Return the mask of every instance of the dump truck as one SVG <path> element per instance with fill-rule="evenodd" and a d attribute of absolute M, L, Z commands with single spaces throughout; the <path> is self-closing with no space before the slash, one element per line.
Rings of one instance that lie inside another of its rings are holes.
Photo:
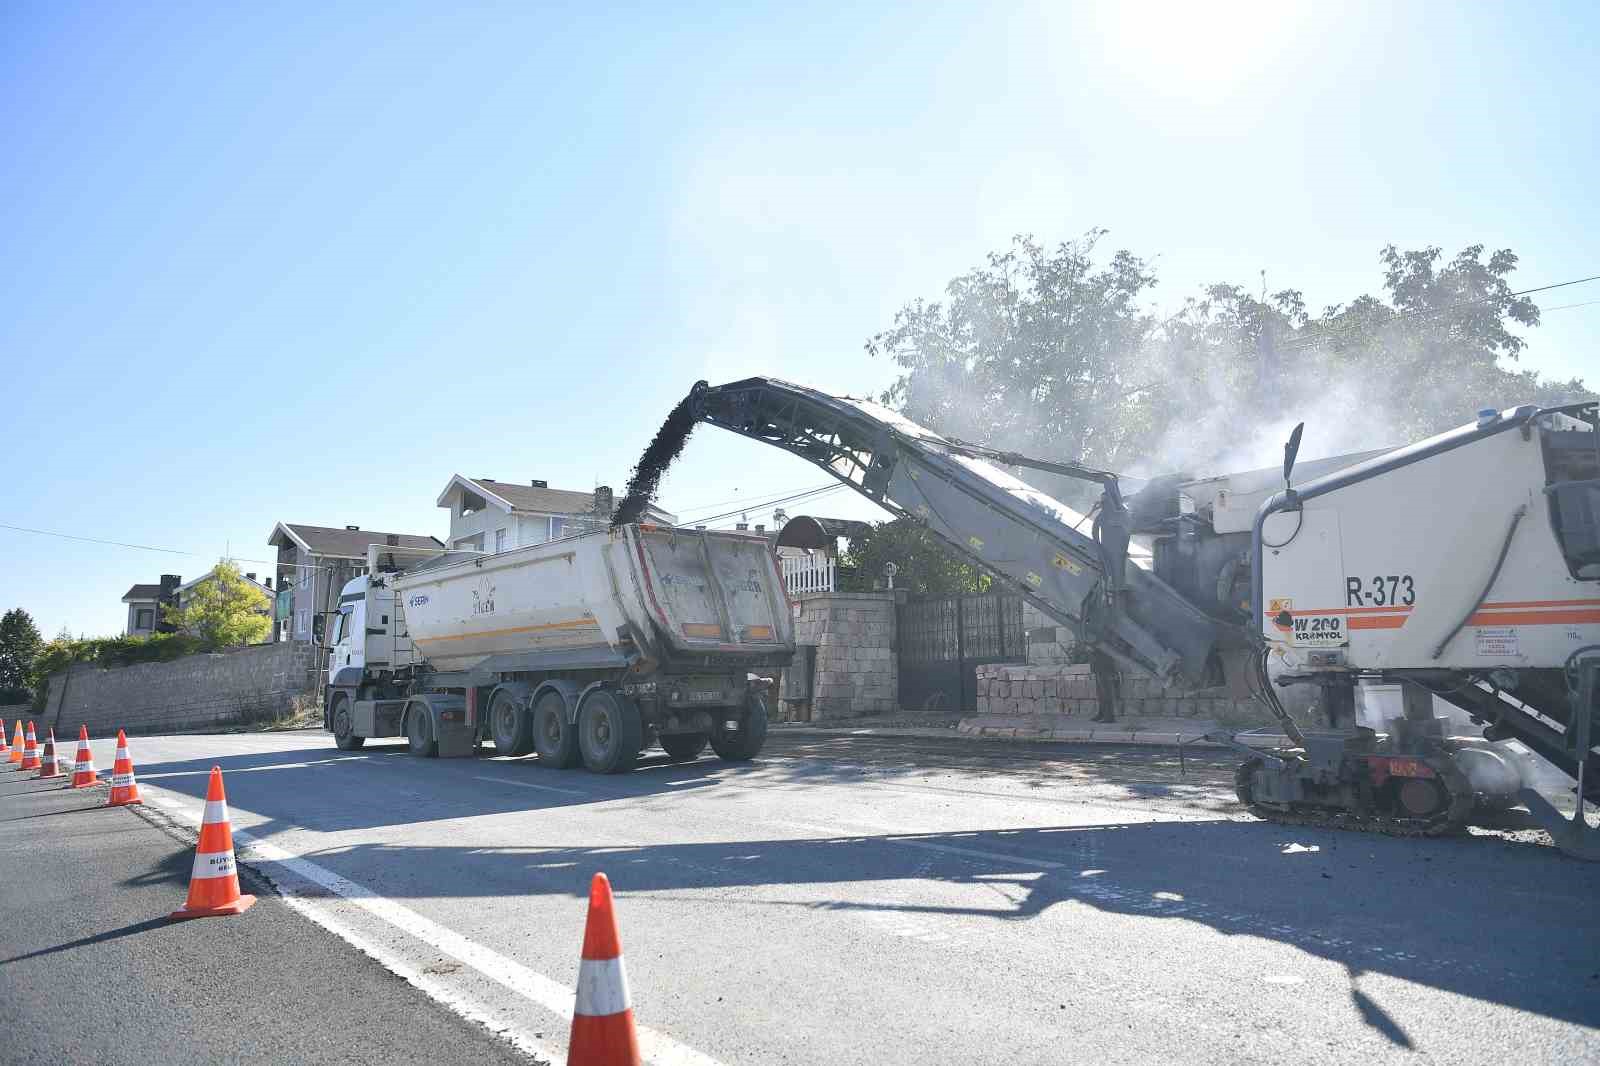
<path fill-rule="evenodd" d="M 1477 805 L 1504 806 L 1522 782 L 1491 742 L 1514 739 L 1574 779 L 1577 810 L 1567 821 L 1530 789 L 1519 793 L 1569 853 L 1600 858 L 1584 829 L 1583 803 L 1600 803 L 1600 781 L 1587 769 L 1600 733 L 1600 411 L 1595 403 L 1483 410 L 1467 425 L 1405 447 L 1308 464 L 1311 480 L 1292 486 L 1302 426 L 1286 442 L 1283 470 L 1217 478 L 1158 476 L 1137 487 L 1117 474 L 1070 460 L 1043 459 L 941 436 L 870 400 L 834 395 L 774 378 L 754 377 L 715 387 L 700 381 L 670 414 L 642 459 L 615 518 L 624 524 L 643 511 L 665 467 L 701 422 L 791 452 L 903 519 L 911 520 L 1070 630 L 1099 656 L 1182 689 L 1227 684 L 1258 699 L 1280 722 L 1290 746 L 1267 753 L 1224 733 L 1213 737 L 1248 756 L 1237 773 L 1238 797 L 1261 818 L 1399 834 L 1435 835 L 1460 829 Z M 1098 486 L 1098 498 L 1085 513 L 1010 474 L 1006 467 L 1036 470 Z M 1355 689 L 1369 682 L 1402 686 L 1403 713 L 1376 725 L 1355 720 Z M 1285 711 L 1278 687 L 1314 685 L 1325 729 L 1304 729 Z M 1475 738 L 1450 737 L 1435 698 L 1463 709 L 1485 734 Z"/>
<path fill-rule="evenodd" d="M 537 755 L 547 765 L 613 774 L 629 768 L 641 751 L 657 744 L 675 761 L 694 759 L 709 745 L 723 760 L 746 761 L 759 753 L 767 732 L 765 677 L 789 663 L 794 649 L 791 609 L 774 554 L 762 536 L 635 523 L 499 553 L 370 546 L 366 573 L 344 585 L 332 626 L 323 723 L 341 750 L 359 749 L 370 738 L 405 738 L 412 754 L 424 757 L 470 757 L 488 740 L 501 755 Z"/>

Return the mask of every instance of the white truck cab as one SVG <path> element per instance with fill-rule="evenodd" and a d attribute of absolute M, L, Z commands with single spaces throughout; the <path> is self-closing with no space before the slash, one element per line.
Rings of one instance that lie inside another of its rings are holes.
<path fill-rule="evenodd" d="M 396 609 L 395 591 L 380 584 L 375 588 L 364 574 L 348 582 L 342 588 L 337 613 L 333 616 L 327 682 L 330 687 L 358 686 L 376 676 L 415 663 L 417 656 L 407 633 L 403 617 Z"/>

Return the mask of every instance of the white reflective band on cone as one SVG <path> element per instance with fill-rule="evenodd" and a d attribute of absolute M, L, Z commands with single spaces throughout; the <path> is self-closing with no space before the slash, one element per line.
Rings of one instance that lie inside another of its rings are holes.
<path fill-rule="evenodd" d="M 226 877 L 236 874 L 235 858 L 232 852 L 196 853 L 192 874 L 192 879 L 209 879 Z"/>
<path fill-rule="evenodd" d="M 113 774 L 109 781 L 113 787 L 128 787 L 133 785 L 135 780 L 134 775 L 130 773 L 124 774 Z"/>
<path fill-rule="evenodd" d="M 588 1016 L 606 1016 L 620 1013 L 631 1008 L 631 1001 L 623 959 L 619 957 L 605 960 L 581 959 L 577 984 L 574 1014 Z"/>
<path fill-rule="evenodd" d="M 115 753 L 115 761 L 122 761 L 129 760 L 130 757 L 128 751 L 125 747 L 119 747 Z"/>
<path fill-rule="evenodd" d="M 208 800 L 206 804 L 202 820 L 202 824 L 219 824 L 228 821 L 228 810 L 225 800 L 212 801 Z"/>

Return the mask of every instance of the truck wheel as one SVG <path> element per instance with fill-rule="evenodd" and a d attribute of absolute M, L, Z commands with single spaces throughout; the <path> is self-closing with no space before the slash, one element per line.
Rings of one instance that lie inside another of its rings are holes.
<path fill-rule="evenodd" d="M 768 729 L 768 717 L 764 698 L 757 693 L 749 698 L 742 723 L 734 719 L 740 727 L 731 731 L 725 726 L 732 716 L 731 712 L 724 711 L 719 714 L 710 737 L 711 745 L 719 757 L 727 761 L 748 761 L 757 755 L 764 744 Z"/>
<path fill-rule="evenodd" d="M 660 745 L 673 762 L 680 763 L 691 761 L 697 758 L 707 745 L 708 737 L 702 733 L 693 734 L 673 734 L 659 736 Z"/>
<path fill-rule="evenodd" d="M 565 700 L 559 692 L 552 689 L 544 692 L 535 702 L 531 716 L 533 741 L 540 762 L 558 769 L 569 769 L 577 766 L 581 758 L 578 742 L 576 725 L 568 721 Z"/>
<path fill-rule="evenodd" d="M 496 692 L 490 704 L 489 713 L 491 731 L 498 755 L 525 756 L 534 749 L 533 734 L 530 717 L 510 691 L 502 689 Z"/>
<path fill-rule="evenodd" d="M 577 728 L 578 740 L 584 763 L 592 772 L 609 774 L 625 771 L 632 766 L 642 746 L 643 727 L 638 705 L 606 689 L 594 689 L 585 696 L 579 706 Z"/>
<path fill-rule="evenodd" d="M 350 701 L 347 695 L 340 694 L 334 697 L 332 708 L 332 726 L 336 747 L 341 750 L 350 751 L 358 750 L 363 747 L 365 738 L 353 735 L 353 725 Z"/>
<path fill-rule="evenodd" d="M 415 756 L 428 758 L 437 757 L 438 745 L 433 736 L 431 713 L 425 704 L 420 703 L 413 707 L 407 717 L 407 734 L 410 753 Z"/>

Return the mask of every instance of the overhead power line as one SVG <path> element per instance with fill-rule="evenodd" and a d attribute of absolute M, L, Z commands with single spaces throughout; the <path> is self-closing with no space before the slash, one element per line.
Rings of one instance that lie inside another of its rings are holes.
<path fill-rule="evenodd" d="M 784 490 L 778 496 L 755 498 L 746 501 L 736 498 L 726 500 L 713 504 L 700 506 L 677 512 L 681 518 L 685 519 L 694 512 L 715 510 L 720 507 L 736 504 L 740 504 L 740 510 L 745 511 L 759 509 L 790 498 L 794 495 L 812 492 L 835 484 L 831 482 L 823 485 Z"/>
<path fill-rule="evenodd" d="M 200 558 L 225 558 L 231 561 L 300 568 L 317 568 L 309 564 L 281 563 L 277 560 L 245 558 L 184 550 L 124 542 L 102 538 L 91 537 L 10 524 L 0 523 L 0 528 L 54 538 L 153 552 Z"/>
<path fill-rule="evenodd" d="M 1309 331 L 1287 339 L 1277 350 L 1281 353 L 1299 351 L 1333 339 L 1360 332 L 1367 327 L 1367 323 L 1352 323 L 1338 328 L 1326 327 Z M 1458 308 L 1492 301 L 1503 297 L 1498 294 L 1451 302 L 1436 308 L 1424 308 L 1396 313 L 1390 321 L 1406 320 L 1441 315 Z M 1583 284 L 1600 280 L 1599 274 L 1506 293 L 1505 298 L 1513 298 Z M 1555 310 L 1584 305 L 1575 304 L 1549 309 Z"/>

